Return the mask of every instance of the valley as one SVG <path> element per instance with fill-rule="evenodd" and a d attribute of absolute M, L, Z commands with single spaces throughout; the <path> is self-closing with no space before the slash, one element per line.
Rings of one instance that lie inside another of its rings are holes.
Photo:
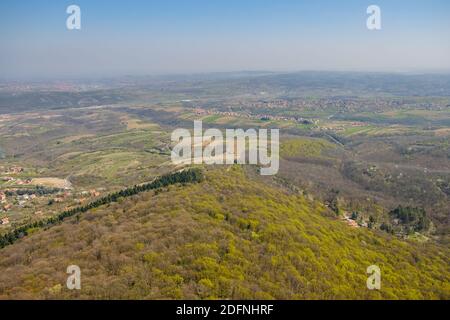
<path fill-rule="evenodd" d="M 56 91 L 52 86 L 38 89 L 3 88 L 0 92 L 0 182 L 0 235 L 4 240 L 0 254 L 0 298 L 93 299 L 448 299 L 449 295 L 450 129 L 450 80 L 444 77 L 343 74 L 339 73 L 257 74 L 236 74 L 154 79 L 132 78 L 124 84 L 113 79 L 74 93 Z M 259 164 L 195 165 L 171 162 L 171 133 L 179 127 L 192 131 L 195 119 L 203 122 L 203 130 L 217 127 L 224 135 L 226 129 L 280 129 L 280 162 L 278 175 L 261 177 Z M 193 167 L 206 177 L 197 183 L 176 182 L 136 193 L 130 191 L 164 177 Z M 76 263 L 83 271 L 83 289 L 80 293 L 64 290 L 65 267 Z M 383 271 L 383 291 L 368 291 L 366 287 L 366 267 L 377 264 Z"/>

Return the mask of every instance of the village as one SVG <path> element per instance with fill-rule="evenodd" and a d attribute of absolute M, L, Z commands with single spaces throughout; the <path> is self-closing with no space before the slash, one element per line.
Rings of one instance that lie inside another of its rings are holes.
<path fill-rule="evenodd" d="M 268 121 L 291 121 L 302 124 L 309 125 L 317 125 L 320 120 L 314 119 L 307 119 L 302 117 L 286 116 L 280 116 L 268 114 L 252 114 L 248 112 L 223 111 L 213 110 L 207 109 L 197 108 L 195 110 L 196 115 L 202 116 L 211 115 L 216 115 L 232 117 L 242 117 L 250 119 Z"/>
<path fill-rule="evenodd" d="M 24 168 L 19 166 L 14 166 L 7 168 L 0 166 L 0 172 L 2 175 L 0 179 L 1 181 L 6 182 L 13 183 L 17 185 L 26 185 L 31 184 L 31 179 L 23 179 L 14 177 L 11 175 L 16 175 L 24 172 Z"/>
<path fill-rule="evenodd" d="M 15 221 L 19 221 L 27 217 L 39 217 L 51 215 L 80 205 L 100 196 L 105 189 L 95 189 L 74 191 L 72 187 L 67 185 L 64 187 L 46 186 L 40 183 L 42 181 L 46 182 L 44 178 L 39 178 L 33 179 L 29 177 L 23 177 L 26 173 L 24 168 L 19 166 L 14 166 L 8 167 L 0 166 L 0 227 L 8 225 Z M 50 178 L 46 180 L 55 180 L 58 178 Z"/>
<path fill-rule="evenodd" d="M 322 121 L 316 118 L 307 118 L 299 116 L 291 116 L 277 115 L 266 113 L 253 113 L 249 111 L 233 111 L 231 106 L 228 111 L 221 111 L 214 109 L 206 109 L 198 107 L 193 110 L 197 116 L 207 116 L 216 115 L 225 117 L 244 118 L 253 120 L 270 121 L 286 121 L 301 125 L 308 126 L 309 128 L 321 131 L 325 131 L 344 132 L 348 130 L 354 130 L 354 128 L 359 128 L 363 129 L 367 127 L 365 123 L 358 121 L 339 121 L 332 119 L 333 115 L 328 117 L 327 121 Z"/>

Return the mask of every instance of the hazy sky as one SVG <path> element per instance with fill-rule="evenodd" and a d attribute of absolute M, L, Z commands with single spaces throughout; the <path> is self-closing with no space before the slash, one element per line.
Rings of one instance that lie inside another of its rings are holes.
<path fill-rule="evenodd" d="M 126 0 L 77 0 L 69 1 L 47 0 L 0 0 L 0 78 L 105 76 L 130 74 L 181 73 L 221 71 L 258 70 L 288 71 L 311 70 L 429 71 L 450 71 L 450 1 L 446 0 L 344 0 L 271 0 Z M 366 27 L 366 8 L 373 3 L 381 7 L 382 31 L 369 31 Z M 66 30 L 67 8 L 72 3 L 81 7 L 81 30 Z"/>

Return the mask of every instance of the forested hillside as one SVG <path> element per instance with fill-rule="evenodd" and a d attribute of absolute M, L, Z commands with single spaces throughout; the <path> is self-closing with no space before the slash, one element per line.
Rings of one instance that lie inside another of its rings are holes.
<path fill-rule="evenodd" d="M 238 166 L 205 170 L 205 180 L 200 183 L 170 186 L 133 195 L 83 212 L 47 229 L 38 229 L 27 236 L 0 250 L 0 298 L 55 298 L 180 299 L 320 299 L 450 299 L 449 252 L 447 248 L 428 243 L 413 243 L 402 241 L 383 232 L 351 228 L 344 223 L 327 216 L 325 206 L 272 184 L 264 183 Z M 366 286 L 366 268 L 371 265 L 378 265 L 382 271 L 381 290 L 369 291 Z M 66 267 L 74 264 L 81 268 L 81 290 L 70 291 L 66 287 Z"/>

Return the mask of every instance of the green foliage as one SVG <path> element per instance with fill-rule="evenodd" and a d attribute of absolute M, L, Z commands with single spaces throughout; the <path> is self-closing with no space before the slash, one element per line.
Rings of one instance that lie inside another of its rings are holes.
<path fill-rule="evenodd" d="M 77 207 L 61 213 L 48 219 L 34 222 L 20 227 L 0 237 L 0 249 L 27 235 L 29 230 L 34 230 L 45 227 L 49 227 L 58 223 L 69 217 L 85 212 L 113 202 L 117 202 L 119 199 L 129 197 L 144 192 L 168 186 L 172 184 L 201 182 L 203 178 L 202 173 L 199 169 L 191 169 L 165 175 L 150 183 L 139 185 L 116 192 L 99 199 L 84 206 Z M 55 201 L 50 198 L 48 205 L 52 205 Z"/>
<path fill-rule="evenodd" d="M 170 189 L 157 194 L 145 192 L 97 208 L 95 212 L 88 210 L 79 216 L 79 221 L 69 219 L 43 232 L 38 232 L 0 251 L 0 298 L 131 299 L 450 299 L 449 248 L 429 243 L 411 243 L 399 240 L 383 232 L 372 231 L 364 228 L 355 229 L 321 214 L 326 210 L 324 205 L 249 178 L 242 168 L 229 166 L 230 170 L 214 169 L 206 171 L 204 182 L 184 185 L 172 185 Z M 83 290 L 76 292 L 64 289 L 65 271 L 69 264 L 78 264 L 83 271 Z M 371 291 L 366 288 L 367 268 L 371 265 L 378 265 L 382 273 L 382 291 Z M 58 283 L 64 284 L 60 292 L 54 289 Z"/>
<path fill-rule="evenodd" d="M 291 139 L 282 141 L 280 149 L 280 155 L 285 158 L 294 157 L 320 157 L 324 151 L 334 149 L 335 145 L 323 139 L 316 139 L 300 138 L 295 139 Z"/>
<path fill-rule="evenodd" d="M 410 207 L 404 207 L 400 206 L 390 212 L 390 216 L 394 218 L 399 220 L 402 225 L 409 230 L 417 231 L 421 231 L 426 230 L 430 227 L 430 220 L 427 216 L 426 211 L 422 208 L 414 207 L 416 208 Z"/>

